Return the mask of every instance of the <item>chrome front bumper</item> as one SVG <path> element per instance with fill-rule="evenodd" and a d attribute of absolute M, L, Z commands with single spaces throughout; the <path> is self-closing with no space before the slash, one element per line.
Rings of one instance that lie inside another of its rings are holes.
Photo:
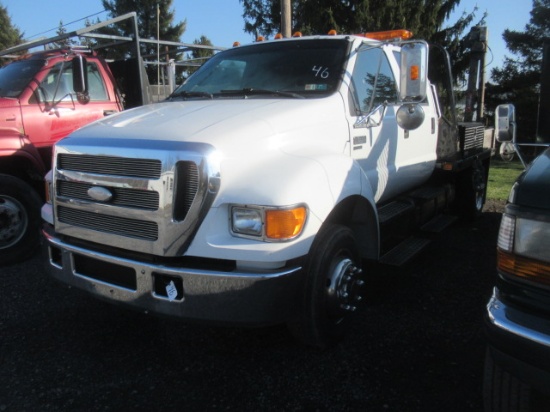
<path fill-rule="evenodd" d="M 487 305 L 486 317 L 490 326 L 497 329 L 508 333 L 517 337 L 545 347 L 550 351 L 550 323 L 542 320 L 534 316 L 517 310 L 508 306 L 499 298 L 498 289 L 495 288 L 491 297 Z"/>
<path fill-rule="evenodd" d="M 523 382 L 532 386 L 542 393 L 547 393 L 550 382 L 550 322 L 544 318 L 506 304 L 499 296 L 499 290 L 495 288 L 487 306 L 487 310 L 485 314 L 485 330 L 491 357 L 500 367 Z"/>
<path fill-rule="evenodd" d="M 162 314 L 191 320 L 212 321 L 235 324 L 264 324 L 288 321 L 294 314 L 303 291 L 303 272 L 300 266 L 262 273 L 228 272 L 213 270 L 195 269 L 167 266 L 138 260 L 123 258 L 70 245 L 55 236 L 46 227 L 43 231 L 50 275 L 61 282 L 84 290 L 103 299 L 147 312 Z M 171 293 L 166 289 L 166 285 L 172 286 Z"/>

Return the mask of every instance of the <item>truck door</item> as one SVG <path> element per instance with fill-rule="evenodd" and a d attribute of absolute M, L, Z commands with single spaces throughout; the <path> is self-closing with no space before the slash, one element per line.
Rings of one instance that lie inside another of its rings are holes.
<path fill-rule="evenodd" d="M 397 125 L 396 113 L 400 106 L 396 78 L 399 69 L 394 57 L 397 49 L 393 46 L 375 47 L 365 44 L 358 52 L 352 75 L 351 88 L 350 118 L 351 156 L 358 162 L 365 173 L 375 193 L 375 201 L 381 202 L 420 184 L 431 175 L 436 157 L 436 145 L 435 114 L 431 105 L 427 103 L 422 105 L 427 116 L 421 126 L 414 130 L 406 131 Z"/>
<path fill-rule="evenodd" d="M 50 146 L 73 131 L 93 121 L 101 118 L 110 113 L 119 111 L 116 101 L 108 95 L 107 89 L 100 69 L 95 62 L 88 62 L 89 95 L 85 98 L 79 97 L 73 92 L 72 67 L 70 61 L 56 63 L 42 79 L 32 96 L 27 103 L 22 105 L 25 132 L 36 146 Z"/>

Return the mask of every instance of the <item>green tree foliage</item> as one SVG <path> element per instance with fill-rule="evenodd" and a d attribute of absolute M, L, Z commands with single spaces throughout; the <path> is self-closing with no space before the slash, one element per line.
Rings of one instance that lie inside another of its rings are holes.
<path fill-rule="evenodd" d="M 138 29 L 139 36 L 143 39 L 157 39 L 157 4 L 159 8 L 159 27 L 158 31 L 160 40 L 179 42 L 186 28 L 186 20 L 173 24 L 175 13 L 172 8 L 172 0 L 164 0 L 159 2 L 159 0 L 102 0 L 103 7 L 108 11 L 111 17 L 119 16 L 134 11 L 137 13 Z M 126 36 L 132 36 L 135 31 L 130 20 L 123 24 L 117 25 L 117 29 L 113 29 L 110 33 Z M 157 46 L 154 44 L 142 44 L 140 52 L 143 57 L 153 57 L 156 61 L 157 51 Z M 161 59 L 168 60 L 171 58 L 177 58 L 176 54 L 170 55 L 165 50 L 161 50 L 162 54 Z M 155 82 L 152 72 L 156 72 L 156 68 L 151 68 L 150 80 Z M 113 57 L 122 57 L 119 55 Z M 119 49 L 118 53 L 122 53 Z"/>
<path fill-rule="evenodd" d="M 12 24 L 7 8 L 0 4 L 0 50 L 15 46 L 23 42 L 23 35 L 17 27 Z"/>
<path fill-rule="evenodd" d="M 116 17 L 131 12 L 137 12 L 137 24 L 139 37 L 143 39 L 157 39 L 157 35 L 160 40 L 179 42 L 186 28 L 186 21 L 173 24 L 174 17 L 175 13 L 172 9 L 172 0 L 164 0 L 159 2 L 159 0 L 102 0 L 103 7 L 109 12 L 110 17 Z M 133 21 L 129 20 L 124 22 L 111 30 L 106 30 L 107 33 L 125 36 L 133 36 L 134 32 Z M 142 57 L 147 60 L 157 60 L 157 55 L 159 51 L 156 44 L 152 43 L 142 43 L 140 47 L 140 52 Z M 157 84 L 161 78 L 157 65 L 150 65 L 146 67 L 150 84 Z M 128 55 L 128 50 L 117 48 L 109 52 L 110 56 L 119 59 Z M 161 48 L 160 60 L 178 59 L 178 57 L 175 52 L 171 55 L 165 48 Z M 157 24 L 157 15 L 160 16 Z M 134 55 L 131 51 L 129 55 Z"/>
<path fill-rule="evenodd" d="M 351 34 L 404 28 L 412 31 L 416 39 L 424 39 L 430 42 L 444 46 L 450 54 L 456 79 L 462 79 L 468 64 L 468 58 L 462 37 L 466 29 L 473 24 L 477 9 L 470 13 L 463 14 L 452 26 L 444 26 L 451 14 L 459 4 L 461 0 L 292 0 L 292 9 L 293 31 L 299 31 L 305 34 L 319 34 L 334 29 L 338 32 Z M 240 0 L 244 8 L 245 31 L 257 36 L 261 35 L 269 38 L 280 31 L 280 0 Z"/>
<path fill-rule="evenodd" d="M 199 65 L 197 66 L 190 66 L 186 67 L 186 70 L 189 75 L 195 72 L 198 68 L 203 63 L 210 57 L 214 54 L 214 50 L 210 49 L 197 48 L 192 50 L 190 54 L 188 55 L 188 59 L 192 59 L 192 63 Z M 206 36 L 202 35 L 199 39 L 194 39 L 193 44 L 197 45 L 210 46 L 214 46 L 211 42 Z"/>
<path fill-rule="evenodd" d="M 80 38 L 79 39 L 79 44 L 90 49 L 94 49 L 98 44 L 98 42 L 94 39 L 90 37 L 82 37 Z M 87 17 L 85 20 L 85 27 L 89 27 L 96 24 L 99 24 L 100 22 L 99 18 L 96 18 L 95 21 L 91 20 Z"/>
<path fill-rule="evenodd" d="M 75 40 L 71 38 L 67 38 L 54 43 L 51 48 L 66 48 L 79 43 Z M 58 28 L 56 32 L 56 35 L 61 36 L 67 33 L 67 31 L 64 25 L 62 20 L 60 20 Z"/>
<path fill-rule="evenodd" d="M 514 56 L 506 56 L 502 67 L 493 69 L 491 73 L 492 82 L 487 85 L 487 92 L 486 103 L 488 107 L 493 108 L 502 103 L 513 103 L 516 108 L 516 119 L 518 126 L 518 138 L 522 140 L 531 141 L 535 140 L 539 92 L 541 76 L 542 54 L 544 42 L 550 42 L 550 0 L 533 0 L 533 4 L 530 21 L 522 32 L 509 30 L 504 30 L 503 37 L 508 48 Z"/>

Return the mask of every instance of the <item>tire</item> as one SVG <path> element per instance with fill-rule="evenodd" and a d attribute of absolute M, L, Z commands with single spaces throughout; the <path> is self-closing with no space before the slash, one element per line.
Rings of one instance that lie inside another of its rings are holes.
<path fill-rule="evenodd" d="M 360 266 L 360 256 L 353 233 L 349 228 L 341 225 L 329 225 L 321 229 L 314 241 L 304 268 L 306 272 L 306 280 L 304 296 L 298 317 L 295 321 L 289 324 L 289 328 L 296 338 L 307 345 L 323 348 L 332 346 L 342 339 L 349 327 L 350 318 L 362 299 L 361 293 L 364 283 Z"/>
<path fill-rule="evenodd" d="M 495 363 L 489 349 L 487 349 L 486 354 L 485 361 L 483 385 L 483 394 L 484 408 L 485 412 L 523 412 L 532 411 L 531 404 L 531 391 L 530 387 L 503 369 Z"/>
<path fill-rule="evenodd" d="M 461 218 L 468 221 L 472 221 L 478 218 L 481 214 L 485 203 L 486 195 L 488 174 L 486 169 L 479 160 L 471 168 L 459 173 L 457 185 L 457 199 L 458 213 Z"/>
<path fill-rule="evenodd" d="M 36 250 L 39 244 L 40 209 L 43 201 L 33 188 L 21 179 L 7 175 L 0 175 L 0 265 L 5 265 L 18 262 L 30 257 Z"/>
<path fill-rule="evenodd" d="M 546 412 L 550 411 L 550 397 L 547 390 L 543 387 L 538 389 L 524 382 L 503 368 L 495 361 L 489 348 L 486 351 L 483 381 L 483 400 L 485 412 Z"/>

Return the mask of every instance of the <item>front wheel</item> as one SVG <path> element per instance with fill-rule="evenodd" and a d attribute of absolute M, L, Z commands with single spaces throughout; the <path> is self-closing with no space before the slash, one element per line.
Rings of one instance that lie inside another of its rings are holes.
<path fill-rule="evenodd" d="M 485 360 L 483 382 L 483 399 L 485 412 L 529 412 L 550 411 L 550 399 L 547 391 L 542 392 L 530 385 L 524 382 L 517 377 L 500 366 L 491 353 L 491 349 L 487 348 Z"/>
<path fill-rule="evenodd" d="M 306 344 L 322 348 L 333 345 L 341 339 L 348 328 L 351 314 L 356 310 L 362 299 L 362 288 L 364 283 L 360 266 L 360 256 L 353 233 L 349 228 L 341 225 L 328 225 L 321 230 L 317 236 L 308 255 L 305 267 L 306 275 L 306 284 L 304 296 L 298 319 L 288 325 L 296 338 Z"/>
<path fill-rule="evenodd" d="M 39 243 L 40 208 L 42 203 L 40 198 L 33 188 L 21 179 L 7 175 L 0 175 L 0 265 L 10 264 L 24 259 L 30 256 L 36 249 Z"/>

